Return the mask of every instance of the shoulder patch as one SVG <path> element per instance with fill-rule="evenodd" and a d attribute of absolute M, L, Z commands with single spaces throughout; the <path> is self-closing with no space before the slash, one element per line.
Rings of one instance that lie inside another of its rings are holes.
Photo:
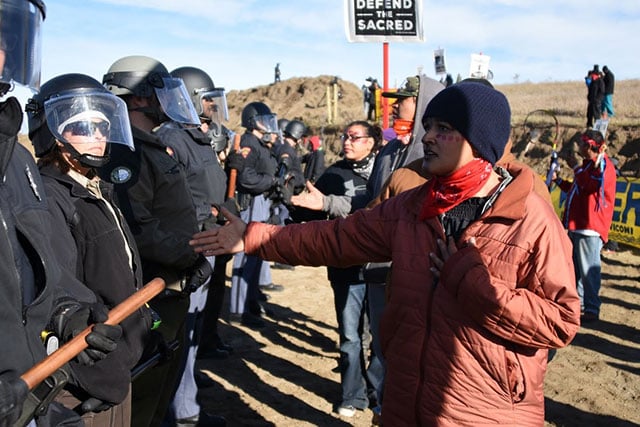
<path fill-rule="evenodd" d="M 121 184 L 125 183 L 131 179 L 132 173 L 130 169 L 124 166 L 120 166 L 113 169 L 110 175 L 111 182 L 115 184 Z"/>
<path fill-rule="evenodd" d="M 242 147 L 240 150 L 240 154 L 241 154 L 243 158 L 247 158 L 248 156 L 251 152 L 251 148 L 249 147 Z"/>

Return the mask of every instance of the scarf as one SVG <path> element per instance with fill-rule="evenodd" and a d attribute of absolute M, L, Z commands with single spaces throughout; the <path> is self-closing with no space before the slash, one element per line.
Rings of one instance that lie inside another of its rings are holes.
<path fill-rule="evenodd" d="M 412 130 L 414 122 L 413 120 L 409 120 L 397 118 L 394 121 L 393 128 L 397 135 L 397 137 L 401 137 L 410 134 Z"/>
<path fill-rule="evenodd" d="M 428 183 L 428 191 L 420 213 L 419 219 L 424 220 L 441 214 L 453 208 L 476 194 L 488 180 L 493 169 L 492 164 L 482 158 L 476 158 L 463 166 L 449 176 L 432 178 Z"/>

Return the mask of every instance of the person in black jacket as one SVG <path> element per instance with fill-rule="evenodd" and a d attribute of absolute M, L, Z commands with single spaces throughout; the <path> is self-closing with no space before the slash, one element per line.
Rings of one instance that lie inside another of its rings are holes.
<path fill-rule="evenodd" d="M 586 125 L 589 129 L 594 125 L 594 121 L 600 119 L 602 114 L 602 105 L 605 93 L 604 83 L 601 71 L 593 69 L 590 75 L 590 82 L 588 85 L 588 93 L 587 97 L 588 101 L 587 112 L 587 121 Z"/>
<path fill-rule="evenodd" d="M 134 148 L 125 103 L 107 91 L 97 80 L 83 74 L 66 74 L 54 78 L 44 84 L 39 94 L 32 98 L 27 106 L 29 114 L 29 135 L 34 146 L 52 214 L 58 221 L 56 246 L 69 255 L 65 262 L 81 281 L 109 308 L 115 307 L 143 286 L 140 261 L 133 237 L 121 213 L 111 200 L 112 186 L 100 180 L 95 169 L 108 161 L 107 144 L 118 143 Z M 151 314 L 145 306 L 122 322 L 123 334 L 114 353 L 90 368 L 78 368 L 76 376 L 83 387 L 69 388 L 57 398 L 67 406 L 78 407 L 85 420 L 95 425 L 116 427 L 130 423 L 131 404 L 130 395 L 131 371 L 140 359 L 151 324 Z M 85 403 L 90 397 L 95 398 L 91 403 Z"/>
<path fill-rule="evenodd" d="M 340 366 L 342 393 L 341 398 L 335 409 L 338 414 L 349 417 L 355 415 L 356 411 L 368 408 L 375 396 L 375 391 L 382 380 L 383 370 L 381 363 L 376 354 L 372 352 L 369 366 L 365 367 L 363 362 L 369 359 L 364 352 L 362 343 L 366 314 L 366 298 L 367 286 L 362 276 L 362 266 L 353 266 L 346 268 L 327 267 L 328 277 L 334 293 L 334 301 L 340 339 Z M 365 207 L 368 201 L 367 194 L 367 182 L 371 174 L 377 149 L 382 140 L 382 129 L 365 121 L 356 121 L 347 125 L 342 136 L 344 158 L 328 167 L 313 186 L 308 187 L 321 192 L 304 193 L 291 199 L 293 204 L 305 209 L 295 210 L 294 220 L 301 221 L 345 217 L 357 210 Z M 322 194 L 321 202 L 317 204 L 314 194 Z"/>
<path fill-rule="evenodd" d="M 100 176 L 115 185 L 116 201 L 132 231 L 141 257 L 143 278 L 146 282 L 157 275 L 167 282 L 167 289 L 149 304 L 160 316 L 162 322 L 157 330 L 164 339 L 158 343 L 157 351 L 168 361 L 148 370 L 133 381 L 132 398 L 132 426 L 158 426 L 162 422 L 182 373 L 182 352 L 185 351 L 185 324 L 189 303 L 188 294 L 204 283 L 211 275 L 211 266 L 204 256 L 195 254 L 188 243 L 194 230 L 199 230 L 196 210 L 193 203 L 186 173 L 178 161 L 171 155 L 172 151 L 152 131 L 168 118 L 178 123 L 199 125 L 199 119 L 190 101 L 182 80 L 171 76 L 165 66 L 155 59 L 144 56 L 127 56 L 115 61 L 103 77 L 103 83 L 111 93 L 120 97 L 127 105 L 135 151 L 120 145 L 111 146 L 110 161 L 99 169 Z M 166 344 L 178 344 L 177 354 L 166 353 Z"/>
<path fill-rule="evenodd" d="M 96 297 L 61 265 L 52 246 L 55 230 L 44 188 L 32 155 L 17 139 L 23 118 L 22 106 L 14 96 L 5 97 L 17 83 L 35 91 L 39 89 L 40 73 L 40 57 L 39 44 L 40 29 L 46 11 L 42 1 L 12 0 L 0 0 L 0 41 L 11 40 L 12 44 L 0 44 L 0 175 L 0 258 L 0 275 L 2 279 L 0 305 L 0 341 L 4 344 L 0 352 L 0 426 L 14 425 L 20 417 L 29 392 L 27 384 L 19 377 L 43 359 L 60 344 L 73 337 L 77 328 L 83 328 L 92 323 L 106 321 L 106 308 L 101 304 L 96 304 Z M 96 324 L 86 340 L 89 348 L 78 355 L 71 366 L 72 370 L 82 363 L 90 365 L 104 358 L 115 349 L 121 327 Z M 54 417 L 60 421 L 65 417 L 67 426 L 84 425 L 76 414 L 55 402 L 43 407 L 43 413 L 34 414 L 36 425 L 50 425 Z M 32 397 L 41 402 L 44 396 L 50 397 L 52 390 L 38 386 Z M 72 374 L 67 366 L 60 371 L 73 381 Z M 31 415 L 22 421 L 32 420 Z"/>
<path fill-rule="evenodd" d="M 601 109 L 602 111 L 602 118 L 607 119 L 614 116 L 615 114 L 613 106 L 613 97 L 615 86 L 615 76 L 613 72 L 605 65 L 603 69 L 604 96 Z"/>
<path fill-rule="evenodd" d="M 244 107 L 241 115 L 242 125 L 246 130 L 240 140 L 240 153 L 244 159 L 242 170 L 238 171 L 236 191 L 241 217 L 247 220 L 267 222 L 271 216 L 271 196 L 277 190 L 278 182 L 276 175 L 278 163 L 271 149 L 278 136 L 279 130 L 276 116 L 267 105 L 261 102 L 251 102 Z M 267 325 L 262 318 L 262 307 L 260 303 L 260 292 L 259 281 L 263 260 L 243 253 L 239 253 L 234 256 L 230 302 L 230 320 L 252 328 L 261 328 Z"/>

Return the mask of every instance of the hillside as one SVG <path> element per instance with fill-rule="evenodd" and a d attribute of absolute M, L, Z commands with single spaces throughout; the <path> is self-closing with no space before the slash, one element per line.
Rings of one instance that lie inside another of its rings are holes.
<path fill-rule="evenodd" d="M 523 161 L 529 164 L 539 173 L 545 173 L 552 150 L 552 139 L 557 139 L 558 150 L 563 154 L 570 154 L 574 148 L 573 144 L 584 127 L 586 106 L 586 90 L 582 81 L 570 82 L 544 83 L 526 83 L 497 86 L 509 99 L 512 108 L 513 152 Z M 227 95 L 230 116 L 229 128 L 241 132 L 240 119 L 242 109 L 248 102 L 263 101 L 281 118 L 300 119 L 313 128 L 313 132 L 322 136 L 330 161 L 335 159 L 340 146 L 338 136 L 344 126 L 350 121 L 365 118 L 363 106 L 361 89 L 352 82 L 337 79 L 338 94 L 337 117 L 333 124 L 328 123 L 327 90 L 335 78 L 331 76 L 293 78 L 276 83 L 240 91 L 230 91 Z M 619 161 L 619 168 L 625 176 L 639 176 L 640 166 L 640 98 L 634 95 L 640 92 L 640 80 L 617 81 L 614 102 L 616 109 L 616 117 L 612 119 L 608 129 L 609 155 Z M 539 141 L 524 154 L 531 131 L 537 128 L 541 134 Z M 564 172 L 569 173 L 565 162 L 561 160 Z M 553 114 L 542 113 L 535 110 L 545 110 Z M 558 122 L 556 130 L 555 118 Z"/>
<path fill-rule="evenodd" d="M 295 77 L 280 82 L 239 91 L 234 89 L 227 94 L 230 118 L 227 126 L 237 132 L 242 132 L 240 117 L 242 109 L 248 102 L 263 101 L 281 118 L 300 119 L 310 126 L 313 133 L 321 136 L 327 153 L 326 160 L 330 163 L 337 159 L 340 148 L 339 135 L 345 125 L 351 121 L 365 118 L 361 90 L 355 83 L 325 75 L 316 77 Z M 546 173 L 552 148 L 552 140 L 557 139 L 557 148 L 561 155 L 571 154 L 574 150 L 577 137 L 584 128 L 586 105 L 586 92 L 583 81 L 569 82 L 527 83 L 497 86 L 509 99 L 512 110 L 512 137 L 514 154 L 541 174 Z M 608 154 L 618 161 L 623 176 L 640 177 L 640 96 L 640 80 L 624 80 L 616 83 L 616 94 L 613 99 L 616 113 L 608 128 Z M 328 122 L 327 94 L 333 100 L 333 81 L 336 85 L 337 113 L 333 123 Z M 538 141 L 527 150 L 527 145 L 531 131 L 540 133 Z M 561 175 L 570 176 L 570 170 L 561 159 Z M 27 147 L 32 148 L 25 134 L 19 138 Z M 557 119 L 557 128 L 553 118 Z"/>

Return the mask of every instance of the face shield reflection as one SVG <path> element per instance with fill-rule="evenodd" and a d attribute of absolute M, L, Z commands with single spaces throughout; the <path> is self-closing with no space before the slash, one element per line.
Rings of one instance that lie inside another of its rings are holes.
<path fill-rule="evenodd" d="M 202 117 L 206 119 L 217 126 L 214 128 L 221 129 L 222 124 L 228 120 L 228 111 L 225 92 L 223 88 L 219 88 L 202 92 L 199 97 L 202 110 Z"/>
<path fill-rule="evenodd" d="M 108 143 L 124 144 L 134 151 L 133 139 L 126 104 L 119 97 L 103 92 L 85 92 L 81 94 L 70 94 L 51 98 L 44 103 L 44 108 L 48 127 L 56 139 L 69 143 L 67 136 L 79 136 L 86 137 L 85 142 L 89 143 L 98 140 L 104 140 Z"/>
<path fill-rule="evenodd" d="M 254 118 L 256 124 L 256 128 L 261 131 L 265 133 L 270 133 L 277 134 L 279 133 L 279 129 L 277 121 L 277 116 L 274 114 L 269 114 L 265 115 L 259 115 Z"/>
<path fill-rule="evenodd" d="M 41 44 L 40 30 L 42 22 L 42 15 L 40 9 L 30 2 L 22 0 L 4 0 L 0 12 L 0 81 L 8 84 L 17 83 L 28 87 L 33 91 L 39 90 L 40 85 Z"/>
<path fill-rule="evenodd" d="M 165 114 L 173 121 L 184 124 L 200 125 L 200 120 L 186 89 L 183 80 L 179 78 L 163 77 L 163 87 L 155 87 L 155 93 Z"/>

